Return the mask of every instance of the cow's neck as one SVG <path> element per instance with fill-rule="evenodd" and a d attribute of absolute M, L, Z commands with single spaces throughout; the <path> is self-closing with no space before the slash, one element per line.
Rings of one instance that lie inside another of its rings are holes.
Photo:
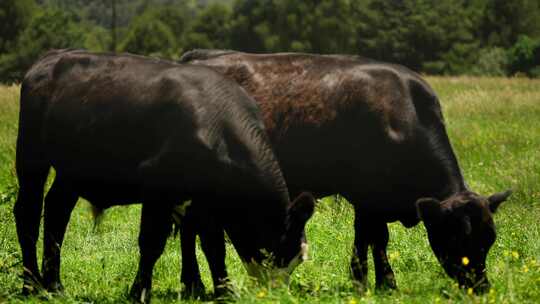
<path fill-rule="evenodd" d="M 441 200 L 443 200 L 453 195 L 467 190 L 466 184 L 463 177 L 459 164 L 446 134 L 446 132 L 444 132 L 437 137 L 440 141 L 434 149 L 432 164 L 427 166 L 429 170 L 433 170 L 436 177 L 434 187 L 434 191 L 433 196 Z"/>

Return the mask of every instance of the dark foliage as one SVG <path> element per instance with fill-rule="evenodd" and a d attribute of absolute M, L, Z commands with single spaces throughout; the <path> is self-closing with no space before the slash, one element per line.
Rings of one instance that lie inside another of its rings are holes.
<path fill-rule="evenodd" d="M 438 1 L 422 0 L 265 0 L 99 0 L 2 0 L 0 4 L 0 82 L 19 81 L 25 70 L 40 54 L 49 48 L 64 47 L 83 47 L 96 51 L 115 50 L 172 58 L 176 58 L 183 52 L 193 48 L 211 48 L 234 49 L 253 52 L 279 52 L 292 51 L 322 53 L 341 53 L 356 54 L 405 65 L 417 71 L 433 74 L 513 75 L 518 74 L 536 77 L 540 72 L 538 45 L 540 38 L 540 2 L 536 0 L 442 0 Z M 112 11 L 113 3 L 117 12 L 114 21 Z"/>

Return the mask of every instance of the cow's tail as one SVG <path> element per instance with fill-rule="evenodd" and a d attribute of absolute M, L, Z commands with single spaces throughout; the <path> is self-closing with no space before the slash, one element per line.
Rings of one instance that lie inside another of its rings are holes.
<path fill-rule="evenodd" d="M 25 280 L 29 278 L 34 282 L 39 282 L 39 272 L 37 264 L 36 248 L 43 205 L 43 194 L 50 167 L 50 163 L 46 157 L 41 138 L 43 101 L 29 90 L 28 85 L 23 82 L 21 89 L 19 125 L 16 148 L 16 170 L 19 187 L 16 201 L 13 210 L 15 218 L 17 233 L 23 256 L 23 265 L 25 269 Z"/>

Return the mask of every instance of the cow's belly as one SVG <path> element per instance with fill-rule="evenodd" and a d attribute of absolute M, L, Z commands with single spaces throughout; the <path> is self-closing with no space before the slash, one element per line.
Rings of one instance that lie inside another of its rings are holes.
<path fill-rule="evenodd" d="M 284 176 L 292 193 L 296 190 L 311 191 L 318 196 L 324 196 L 334 194 L 344 194 L 351 193 L 360 194 L 379 193 L 383 190 L 391 190 L 392 183 L 399 182 L 404 174 L 404 168 L 399 168 L 401 161 L 398 154 L 387 154 L 388 149 L 374 149 L 368 143 L 364 146 L 356 144 L 346 143 L 340 145 L 324 144 L 312 140 L 301 145 L 296 145 L 295 149 L 288 147 L 278 150 L 278 157 Z"/>
<path fill-rule="evenodd" d="M 87 200 L 97 207 L 106 208 L 116 205 L 120 205 L 133 204 L 142 202 L 142 189 L 141 185 L 116 182 L 111 182 L 104 180 L 90 180 L 77 180 L 74 182 L 74 186 L 79 196 Z"/>
<path fill-rule="evenodd" d="M 203 194 L 205 195 L 216 191 L 216 184 L 217 176 L 208 170 L 217 167 L 208 161 L 203 167 L 199 161 L 191 159 L 185 160 L 171 156 L 162 157 L 158 156 L 152 157 L 142 160 L 136 160 L 97 153 L 68 153 L 64 153 L 52 158 L 52 164 L 58 175 L 62 176 L 72 184 L 79 195 L 95 205 L 105 208 L 115 205 L 121 205 L 139 203 L 145 200 L 175 200 L 179 202 Z"/>

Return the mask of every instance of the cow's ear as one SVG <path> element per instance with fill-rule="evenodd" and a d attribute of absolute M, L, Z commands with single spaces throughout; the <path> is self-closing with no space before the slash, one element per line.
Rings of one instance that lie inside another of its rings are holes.
<path fill-rule="evenodd" d="M 305 224 L 309 219 L 313 215 L 315 206 L 315 199 L 310 192 L 302 192 L 292 203 L 289 209 L 289 216 L 294 219 L 296 223 Z"/>
<path fill-rule="evenodd" d="M 422 198 L 416 201 L 416 209 L 418 218 L 419 218 L 425 222 L 431 222 L 436 220 L 440 218 L 443 214 L 441 206 L 439 201 L 433 198 Z"/>
<path fill-rule="evenodd" d="M 502 192 L 491 195 L 488 199 L 489 203 L 489 208 L 492 213 L 495 213 L 501 203 L 507 200 L 507 199 L 512 193 L 511 189 L 506 191 Z"/>

